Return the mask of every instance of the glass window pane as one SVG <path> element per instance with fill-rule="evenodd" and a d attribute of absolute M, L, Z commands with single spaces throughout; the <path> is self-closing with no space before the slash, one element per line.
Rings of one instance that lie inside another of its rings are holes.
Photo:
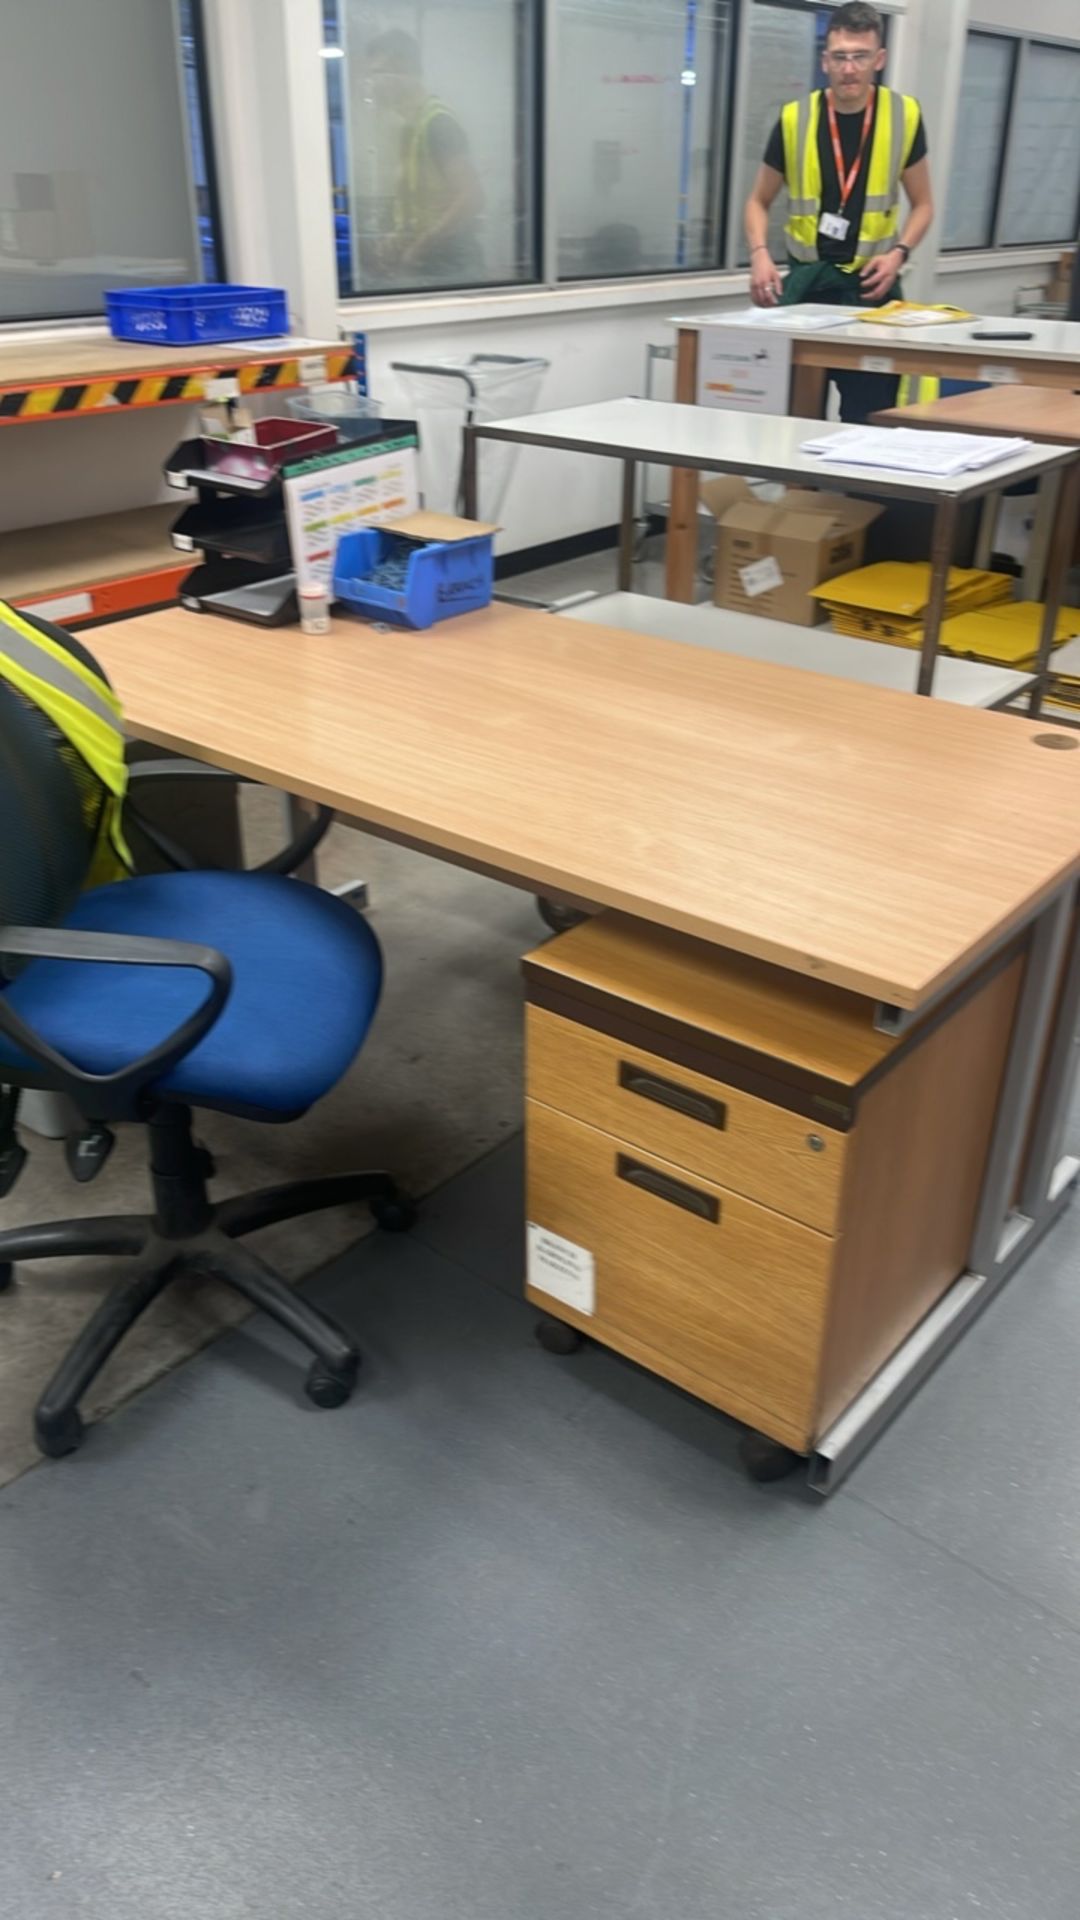
<path fill-rule="evenodd" d="M 5 7 L 3 59 L 0 63 L 0 321 L 85 315 L 102 311 L 105 288 L 201 280 L 213 255 L 211 210 L 205 155 L 198 149 L 204 189 L 197 209 L 191 166 L 192 134 L 188 108 L 198 102 L 195 37 L 191 17 L 182 61 L 177 10 L 166 0 L 92 0 L 92 4 L 72 5 L 70 0 L 34 0 L 34 4 Z"/>
<path fill-rule="evenodd" d="M 728 109 L 727 76 L 733 12 L 732 0 L 558 0 L 556 102 L 558 271 L 561 280 L 703 269 L 720 264 L 723 150 Z"/>
<path fill-rule="evenodd" d="M 1010 131 L 1003 196 L 1000 240 L 1003 245 L 1068 242 L 1076 238 L 1080 181 L 1080 50 L 1030 43 L 1025 49 L 1020 69 Z"/>
<path fill-rule="evenodd" d="M 818 58 L 819 13 L 827 17 L 826 9 L 800 8 L 769 4 L 767 0 L 755 0 L 750 17 L 746 67 L 740 189 L 738 200 L 738 242 L 735 257 L 740 265 L 748 265 L 749 253 L 742 221 L 742 209 L 753 185 L 772 130 L 786 102 L 805 95 L 823 83 Z M 770 212 L 769 241 L 774 260 L 781 264 L 785 257 L 786 196 L 782 191 Z"/>
<path fill-rule="evenodd" d="M 1016 42 L 972 32 L 967 39 L 942 245 L 947 249 L 991 247 L 994 207 L 1002 156 L 1016 50 Z"/>
<path fill-rule="evenodd" d="M 343 295 L 500 285 L 536 279 L 534 146 L 532 104 L 536 85 L 535 0 L 335 0 L 325 0 L 324 14 L 339 280 Z"/>

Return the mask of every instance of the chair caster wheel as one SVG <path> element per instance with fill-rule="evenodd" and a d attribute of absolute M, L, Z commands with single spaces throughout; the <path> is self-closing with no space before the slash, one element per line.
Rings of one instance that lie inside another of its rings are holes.
<path fill-rule="evenodd" d="M 10 1290 L 14 1281 L 14 1268 L 12 1262 L 0 1262 L 0 1293 Z"/>
<path fill-rule="evenodd" d="M 396 1192 L 391 1195 L 375 1197 L 371 1203 L 371 1211 L 376 1224 L 384 1231 L 392 1233 L 406 1232 L 414 1225 L 418 1211 L 415 1201 L 407 1194 Z"/>
<path fill-rule="evenodd" d="M 549 1353 L 562 1356 L 574 1355 L 583 1346 L 585 1337 L 575 1328 L 563 1322 L 549 1319 L 540 1321 L 535 1328 L 535 1337 L 542 1348 Z"/>
<path fill-rule="evenodd" d="M 39 1410 L 35 1415 L 35 1438 L 40 1451 L 49 1458 L 60 1458 L 79 1449 L 85 1439 L 85 1427 L 77 1408 L 69 1408 L 55 1414 L 45 1415 Z"/>
<path fill-rule="evenodd" d="M 358 1355 L 349 1368 L 341 1372 L 333 1372 L 318 1361 L 311 1366 L 304 1387 L 305 1394 L 314 1405 L 322 1409 L 333 1409 L 345 1404 L 350 1398 L 356 1383 L 359 1367 Z"/>
<path fill-rule="evenodd" d="M 803 1457 L 797 1453 L 763 1435 L 751 1432 L 744 1435 L 739 1442 L 738 1449 L 740 1459 L 749 1479 L 762 1484 L 775 1482 L 788 1477 L 804 1464 Z"/>

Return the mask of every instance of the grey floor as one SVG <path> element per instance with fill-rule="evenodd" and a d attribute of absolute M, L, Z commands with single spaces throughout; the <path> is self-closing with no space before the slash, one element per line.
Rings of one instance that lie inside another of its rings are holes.
<path fill-rule="evenodd" d="M 812 1506 L 794 1485 L 757 1489 L 742 1479 L 728 1422 L 597 1348 L 557 1361 L 534 1346 L 531 1311 L 520 1301 L 520 1147 L 510 1142 L 436 1195 L 409 1239 L 370 1238 L 327 1270 L 313 1291 L 360 1332 L 368 1358 L 363 1389 L 346 1410 L 317 1414 L 300 1400 L 297 1354 L 263 1322 L 253 1319 L 95 1429 L 82 1456 L 41 1466 L 0 1495 L 1 1913 L 27 1920 L 563 1920 L 968 1920 L 1075 1920 L 1080 1882 L 1080 1417 L 1080 1211 L 1061 1224 L 831 1504 Z"/>
<path fill-rule="evenodd" d="M 409 1238 L 368 1237 L 321 1272 L 311 1292 L 355 1328 L 367 1355 L 362 1387 L 347 1409 L 317 1414 L 299 1395 L 303 1366 L 287 1339 L 256 1317 L 96 1425 L 81 1456 L 37 1467 L 0 1493 L 0 1917 L 4 1920 L 801 1920 L 1076 1920 L 1080 1898 L 1080 1205 L 1070 1212 L 829 1505 L 812 1504 L 794 1483 L 756 1489 L 743 1479 L 729 1422 L 598 1348 L 558 1361 L 537 1349 L 521 1287 L 521 1153 L 512 1139 L 433 1195 Z M 557 592 L 609 584 L 609 555 L 556 580 Z M 511 965 L 518 920 L 494 893 L 491 908 Z M 441 955 L 421 941 L 409 958 L 422 982 Z"/>

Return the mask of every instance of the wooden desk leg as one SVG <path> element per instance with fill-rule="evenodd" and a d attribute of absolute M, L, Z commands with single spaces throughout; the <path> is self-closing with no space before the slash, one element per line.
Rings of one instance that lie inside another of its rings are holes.
<path fill-rule="evenodd" d="M 797 418 L 818 419 L 825 417 L 827 396 L 828 374 L 826 368 L 800 364 L 796 361 L 793 367 L 790 403 L 790 415 Z"/>
<path fill-rule="evenodd" d="M 671 474 L 666 553 L 666 598 L 688 604 L 693 603 L 697 573 L 699 479 L 697 471 L 673 468 Z M 697 396 L 698 354 L 698 332 L 693 329 L 679 328 L 675 381 L 675 401 L 684 404 L 695 404 Z"/>
<path fill-rule="evenodd" d="M 1058 617 L 1063 600 L 1067 575 L 1071 561 L 1080 507 L 1080 461 L 1068 468 L 1058 498 L 1058 507 L 1052 535 L 1047 572 L 1046 600 L 1034 684 L 1030 695 L 1029 711 L 1034 716 L 1040 714 L 1047 685 Z"/>
<path fill-rule="evenodd" d="M 931 556 L 931 588 L 925 623 L 916 690 L 919 695 L 928 696 L 932 694 L 936 661 L 947 600 L 948 576 L 954 548 L 957 509 L 955 501 L 947 499 L 939 503 L 935 512 Z"/>
<path fill-rule="evenodd" d="M 632 459 L 623 462 L 623 483 L 617 584 L 620 592 L 632 592 L 636 528 L 635 519 L 636 497 L 636 464 Z"/>

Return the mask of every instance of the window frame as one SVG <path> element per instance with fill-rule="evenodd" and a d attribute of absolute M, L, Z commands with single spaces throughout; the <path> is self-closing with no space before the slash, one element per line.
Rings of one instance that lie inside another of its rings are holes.
<path fill-rule="evenodd" d="M 988 241 L 977 246 L 969 244 L 947 247 L 942 242 L 939 247 L 940 259 L 948 262 L 968 255 L 1001 253 L 1007 256 L 1029 252 L 1033 249 L 1048 250 L 1070 247 L 1080 242 L 1080 165 L 1077 171 L 1072 232 L 1056 240 L 1002 239 L 1005 187 L 1015 133 L 1014 112 L 1019 96 L 1027 53 L 1032 46 L 1080 55 L 1080 39 L 1069 39 L 1002 26 L 984 26 L 974 20 L 968 24 L 966 40 L 977 37 L 1009 43 L 1013 48 L 1004 136 L 999 154 Z"/>
<path fill-rule="evenodd" d="M 187 0 L 193 49 L 199 130 L 206 175 L 206 189 L 215 279 L 226 282 L 229 276 L 226 253 L 225 230 L 214 130 L 209 75 L 209 56 L 204 0 Z M 188 153 L 190 190 L 194 209 L 196 242 L 201 265 L 203 254 L 189 121 L 185 111 L 184 120 L 184 135 Z M 180 4 L 176 7 L 178 63 L 182 85 L 184 70 Z"/>
<path fill-rule="evenodd" d="M 338 266 L 336 224 L 333 231 L 339 298 L 343 305 L 359 302 L 481 297 L 536 290 L 544 287 L 547 183 L 544 158 L 548 150 L 546 103 L 550 97 L 545 45 L 549 10 L 556 0 L 524 0 L 524 8 L 519 12 L 515 49 L 519 95 L 529 121 L 521 144 L 524 157 L 515 185 L 515 211 L 527 205 L 530 180 L 533 211 L 528 275 L 513 281 L 450 283 L 446 285 L 342 290 Z M 336 19 L 338 44 L 344 44 L 341 10 L 346 0 L 321 0 L 320 13 L 324 45 L 331 13 Z M 352 141 L 347 112 L 343 115 L 346 143 Z M 346 215 L 351 224 L 353 215 L 346 181 Z M 327 93 L 327 135 L 330 139 L 329 97 Z M 332 206 L 332 219 L 336 219 L 337 203 Z"/>
<path fill-rule="evenodd" d="M 709 201 L 716 237 L 712 258 L 699 266 L 561 278 L 558 271 L 558 206 L 556 101 L 558 92 L 559 0 L 534 0 L 533 86 L 521 88 L 531 117 L 534 236 L 532 277 L 518 280 L 393 290 L 373 288 L 339 293 L 339 303 L 347 319 L 365 307 L 406 313 L 411 303 L 454 307 L 473 301 L 496 303 L 522 295 L 564 296 L 568 309 L 579 304 L 577 296 L 590 287 L 635 289 L 664 284 L 674 295 L 680 286 L 696 282 L 745 281 L 747 266 L 739 260 L 743 198 L 736 169 L 745 116 L 747 51 L 752 10 L 759 0 L 733 0 L 725 59 L 715 64 L 712 85 L 712 111 L 726 113 L 722 137 L 714 143 Z M 886 22 L 886 45 L 893 48 L 893 28 L 905 18 L 909 0 L 876 0 Z M 768 0 L 768 4 L 816 16 L 834 9 L 842 0 Z M 329 0 L 330 10 L 336 11 L 342 0 Z"/>

